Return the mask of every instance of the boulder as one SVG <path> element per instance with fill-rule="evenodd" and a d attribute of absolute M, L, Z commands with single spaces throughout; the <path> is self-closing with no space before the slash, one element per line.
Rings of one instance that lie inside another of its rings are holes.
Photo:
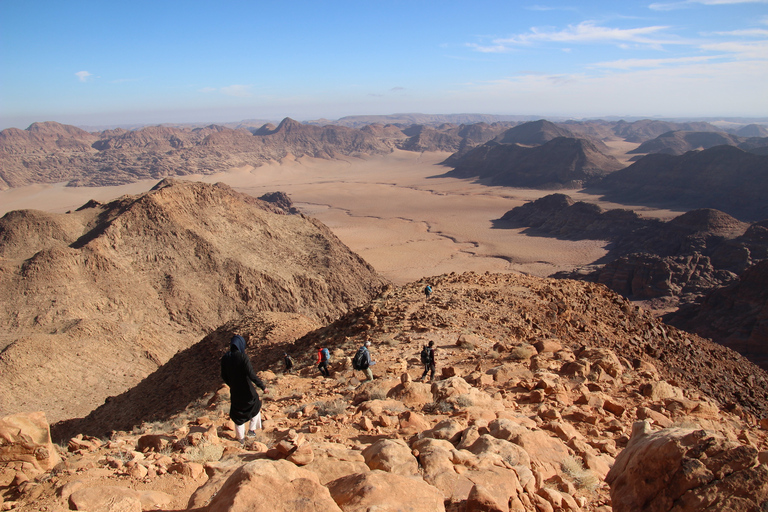
<path fill-rule="evenodd" d="M 321 484 L 325 485 L 329 482 L 348 475 L 367 472 L 369 468 L 366 463 L 361 451 L 346 448 L 335 443 L 321 443 L 314 446 L 315 457 L 313 461 L 302 468 L 313 471 L 318 477 Z"/>
<path fill-rule="evenodd" d="M 418 473 L 418 462 L 411 452 L 411 450 L 405 442 L 399 439 L 382 439 L 365 448 L 362 453 L 366 463 L 371 470 L 379 470 L 404 475 L 414 475 Z"/>
<path fill-rule="evenodd" d="M 142 512 L 141 493 L 132 489 L 114 486 L 97 486 L 80 489 L 72 493 L 69 497 L 68 501 L 70 510 L 78 510 L 94 512 L 102 511 L 109 512 Z"/>
<path fill-rule="evenodd" d="M 431 512 L 445 512 L 443 493 L 420 478 L 400 475 L 379 470 L 373 470 L 368 473 L 346 476 L 329 483 L 328 488 L 335 501 L 344 512 L 366 512 L 375 510 L 386 511 Z"/>
<path fill-rule="evenodd" d="M 342 511 L 330 496 L 327 488 L 321 485 L 316 474 L 298 467 L 292 463 L 284 460 L 274 461 L 263 459 L 247 463 L 234 471 L 211 501 L 207 512 L 237 512 L 254 511 L 287 512 Z"/>
<path fill-rule="evenodd" d="M 627 446 L 618 456 L 605 481 L 609 484 L 614 512 L 642 510 L 688 512 L 707 510 L 749 511 L 762 509 L 768 501 L 768 466 L 758 464 L 758 452 L 754 447 L 735 443 L 718 433 L 692 428 L 667 428 L 657 432 L 652 431 L 648 421 L 634 423 L 631 439 Z"/>
<path fill-rule="evenodd" d="M 60 457 L 51 440 L 50 429 L 44 412 L 34 412 L 32 413 L 21 413 L 0 418 L 0 463 L 23 462 L 32 464 L 37 471 L 48 471 L 61 461 Z"/>
<path fill-rule="evenodd" d="M 472 389 L 472 386 L 460 377 L 452 377 L 447 379 L 432 383 L 431 390 L 433 401 L 437 402 L 444 401 L 450 397 L 466 394 Z"/>

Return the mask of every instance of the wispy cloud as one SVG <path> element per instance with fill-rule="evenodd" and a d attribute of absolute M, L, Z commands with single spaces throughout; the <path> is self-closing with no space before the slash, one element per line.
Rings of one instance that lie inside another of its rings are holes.
<path fill-rule="evenodd" d="M 658 59 L 622 59 L 613 61 L 597 62 L 590 67 L 627 70 L 643 68 L 648 69 L 657 68 L 710 61 L 716 58 L 712 56 L 700 56 L 698 57 L 689 57 Z"/>
<path fill-rule="evenodd" d="M 562 30 L 552 30 L 531 28 L 529 32 L 505 38 L 499 38 L 492 41 L 490 45 L 470 44 L 469 46 L 480 52 L 489 53 L 495 53 L 509 51 L 517 47 L 533 45 L 537 43 L 546 43 L 550 42 L 576 44 L 593 44 L 602 43 L 620 45 L 631 44 L 654 47 L 659 47 L 670 44 L 685 44 L 680 38 L 670 37 L 665 37 L 659 34 L 670 27 L 664 26 L 651 26 L 627 29 L 604 27 L 593 21 L 587 21 L 574 25 L 570 25 Z"/>
<path fill-rule="evenodd" d="M 77 76 L 80 82 L 84 82 L 88 81 L 91 76 L 93 76 L 90 72 L 86 71 L 80 71 L 75 73 L 75 76 Z"/>
<path fill-rule="evenodd" d="M 768 0 L 683 0 L 685 1 L 662 3 L 655 3 L 648 5 L 651 10 L 666 11 L 686 8 L 698 5 L 728 5 L 750 3 L 768 3 Z"/>
<path fill-rule="evenodd" d="M 226 95 L 230 96 L 239 97 L 252 97 L 252 85 L 240 85 L 236 84 L 220 88 L 221 92 Z"/>
<path fill-rule="evenodd" d="M 219 88 L 213 87 L 205 87 L 198 89 L 198 92 L 205 93 L 205 94 L 218 93 L 229 96 L 245 98 L 253 96 L 252 87 L 251 85 L 243 85 L 236 84 Z"/>

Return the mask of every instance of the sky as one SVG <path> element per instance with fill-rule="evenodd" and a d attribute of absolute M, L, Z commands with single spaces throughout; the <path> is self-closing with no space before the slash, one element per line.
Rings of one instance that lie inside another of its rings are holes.
<path fill-rule="evenodd" d="M 584 118 L 613 117 L 768 117 L 768 0 L 570 1 L 462 0 L 248 1 L 146 0 L 0 0 L 0 128 L 25 128 L 35 121 L 54 121 L 81 126 L 240 121 L 247 119 L 279 120 L 288 117 L 301 121 L 357 115 L 408 113 L 446 114 L 467 113 Z"/>

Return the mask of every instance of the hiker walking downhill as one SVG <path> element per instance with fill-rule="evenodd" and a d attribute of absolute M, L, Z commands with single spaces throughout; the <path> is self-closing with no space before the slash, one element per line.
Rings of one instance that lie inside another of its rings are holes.
<path fill-rule="evenodd" d="M 370 366 L 374 365 L 375 361 L 371 361 L 371 357 L 368 346 L 372 345 L 370 341 L 366 341 L 363 346 L 359 348 L 352 361 L 353 369 L 363 371 L 366 377 L 366 382 L 374 381 L 374 377 Z"/>
<path fill-rule="evenodd" d="M 426 300 L 428 300 L 432 292 L 432 287 L 428 283 L 424 289 L 424 295 L 425 293 Z"/>
<path fill-rule="evenodd" d="M 325 377 L 331 376 L 328 369 L 328 364 L 330 357 L 329 349 L 318 346 L 318 358 L 317 362 L 318 368 L 321 374 Z"/>
<path fill-rule="evenodd" d="M 292 359 L 290 355 L 286 352 L 284 352 L 283 356 L 285 369 L 285 373 L 291 373 L 294 364 Z"/>
<path fill-rule="evenodd" d="M 246 341 L 241 335 L 234 335 L 230 342 L 230 350 L 221 358 L 221 376 L 224 382 L 230 387 L 231 403 L 229 415 L 235 425 L 236 438 L 242 443 L 245 439 L 245 423 L 249 421 L 248 435 L 255 435 L 255 430 L 262 428 L 261 415 L 261 401 L 257 392 L 254 388 L 254 384 L 266 394 L 267 390 L 265 385 L 256 374 L 246 352 Z"/>
<path fill-rule="evenodd" d="M 425 345 L 422 350 L 420 355 L 421 361 L 425 368 L 420 380 L 424 381 L 428 373 L 431 373 L 430 378 L 431 381 L 434 381 L 435 373 L 435 362 L 434 341 L 429 341 L 428 345 Z"/>

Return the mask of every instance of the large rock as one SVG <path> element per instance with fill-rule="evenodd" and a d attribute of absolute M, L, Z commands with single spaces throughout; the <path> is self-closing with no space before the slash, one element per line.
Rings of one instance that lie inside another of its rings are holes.
<path fill-rule="evenodd" d="M 768 505 L 768 467 L 758 464 L 758 453 L 754 447 L 735 443 L 716 433 L 690 428 L 669 428 L 653 433 L 648 422 L 637 422 L 633 427 L 632 436 L 626 448 L 620 453 L 606 478 L 610 488 L 614 512 L 635 511 L 663 511 L 690 512 L 708 510 L 751 511 L 764 510 Z"/>
<path fill-rule="evenodd" d="M 51 469 L 61 460 L 51 440 L 50 429 L 44 412 L 16 414 L 0 418 L 0 462 L 4 463 L 15 462 L 24 462 L 31 463 L 37 470 L 44 471 Z"/>
<path fill-rule="evenodd" d="M 344 512 L 366 512 L 370 511 L 393 512 L 397 511 L 410 512 L 445 512 L 444 496 L 439 490 L 417 477 L 408 477 L 378 470 L 374 470 L 367 473 L 344 477 L 329 483 L 328 488 L 334 499 Z"/>
<path fill-rule="evenodd" d="M 402 475 L 414 475 L 418 473 L 418 462 L 411 452 L 411 450 L 405 442 L 399 439 L 382 439 L 365 448 L 362 453 L 365 459 L 366 464 L 373 470 L 377 469 Z"/>
<path fill-rule="evenodd" d="M 238 512 L 242 511 L 287 512 L 320 512 L 341 510 L 332 499 L 327 489 L 321 485 L 315 473 L 300 468 L 290 462 L 283 460 L 272 461 L 268 460 L 257 460 L 246 464 L 234 471 L 216 495 L 211 501 L 208 512 Z"/>

